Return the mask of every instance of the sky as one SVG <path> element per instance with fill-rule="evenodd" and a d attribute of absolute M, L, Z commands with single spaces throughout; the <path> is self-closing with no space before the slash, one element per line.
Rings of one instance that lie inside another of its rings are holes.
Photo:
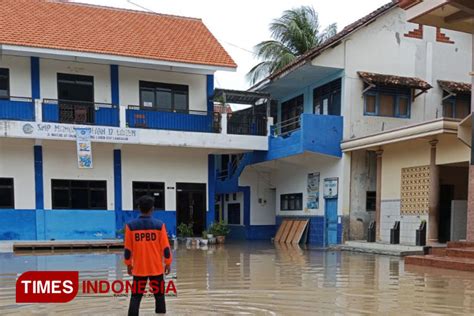
<path fill-rule="evenodd" d="M 250 85 L 246 78 L 248 71 L 258 62 L 253 53 L 253 47 L 261 41 L 270 39 L 268 27 L 272 20 L 279 17 L 284 10 L 298 7 L 304 5 L 312 5 L 319 14 L 320 23 L 323 28 L 332 23 L 337 23 L 338 32 L 344 27 L 392 0 L 366 0 L 360 1 L 346 0 L 202 0 L 73 0 L 79 2 L 132 9 L 139 10 L 147 9 L 155 12 L 200 18 L 238 64 L 238 68 L 236 72 L 218 71 L 215 76 L 215 85 L 220 88 L 237 89 L 247 89 Z"/>

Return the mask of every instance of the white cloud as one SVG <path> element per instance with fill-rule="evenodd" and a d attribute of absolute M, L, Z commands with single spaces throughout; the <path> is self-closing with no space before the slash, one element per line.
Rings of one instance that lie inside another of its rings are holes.
<path fill-rule="evenodd" d="M 299 0 L 240 0 L 236 1 L 218 0 L 131 0 L 135 5 L 126 0 L 76 0 L 76 2 L 83 2 L 100 5 L 111 6 L 140 10 L 140 6 L 156 12 L 201 18 L 207 26 L 234 59 L 239 66 L 237 72 L 217 72 L 216 77 L 216 86 L 234 89 L 245 89 L 249 86 L 245 76 L 252 66 L 257 63 L 252 54 L 253 46 L 262 40 L 269 39 L 268 24 L 275 18 L 279 17 L 284 10 L 303 5 L 312 5 L 319 14 L 322 28 L 336 21 L 339 30 L 388 2 L 390 0 L 366 0 L 362 1 L 342 0 L 321 0 L 317 1 Z"/>

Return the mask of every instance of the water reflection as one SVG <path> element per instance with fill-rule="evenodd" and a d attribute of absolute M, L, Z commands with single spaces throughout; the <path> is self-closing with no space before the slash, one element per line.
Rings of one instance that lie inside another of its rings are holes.
<path fill-rule="evenodd" d="M 307 314 L 393 314 L 474 314 L 474 274 L 470 273 L 405 266 L 399 258 L 355 253 L 303 249 L 296 245 L 271 245 L 267 243 L 247 243 L 191 249 L 181 246 L 174 250 L 175 262 L 172 273 L 177 275 L 175 282 L 179 296 L 167 298 L 169 311 L 171 315 L 222 314 L 292 315 Z M 25 314 L 40 315 L 64 312 L 73 315 L 81 314 L 124 315 L 128 304 L 128 297 L 78 297 L 69 304 L 15 305 L 14 288 L 17 275 L 27 270 L 79 270 L 81 279 L 129 279 L 122 265 L 120 252 L 88 253 L 78 253 L 0 254 L 0 314 Z M 153 300 L 148 298 L 143 301 L 142 315 L 153 315 Z"/>

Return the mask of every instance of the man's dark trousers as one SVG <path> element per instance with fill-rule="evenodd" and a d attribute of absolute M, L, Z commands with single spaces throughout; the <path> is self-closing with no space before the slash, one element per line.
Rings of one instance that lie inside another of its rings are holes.
<path fill-rule="evenodd" d="M 155 313 L 166 313 L 165 297 L 164 296 L 163 274 L 156 276 L 134 276 L 133 281 L 136 286 L 136 291 L 132 293 L 129 307 L 128 316 L 138 316 L 139 314 L 140 303 L 147 284 L 147 280 L 154 283 L 155 287 L 155 293 L 153 293 L 155 298 Z"/>

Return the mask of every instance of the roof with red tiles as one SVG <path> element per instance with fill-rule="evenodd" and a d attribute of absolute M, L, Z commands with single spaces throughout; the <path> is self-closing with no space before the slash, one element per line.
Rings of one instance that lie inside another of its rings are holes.
<path fill-rule="evenodd" d="M 452 81 L 438 80 L 438 84 L 442 89 L 451 93 L 460 94 L 470 94 L 472 89 L 472 85 L 470 83 L 456 82 Z"/>
<path fill-rule="evenodd" d="M 359 71 L 358 74 L 367 84 L 380 85 L 396 87 L 404 87 L 408 88 L 424 90 L 428 90 L 432 88 L 430 84 L 423 80 L 415 77 L 406 77 L 391 75 L 382 74 L 366 72 Z"/>
<path fill-rule="evenodd" d="M 114 8 L 59 1 L 37 0 L 0 0 L 0 44 L 3 44 L 104 54 L 164 61 L 235 68 L 237 65 L 200 19 Z"/>

